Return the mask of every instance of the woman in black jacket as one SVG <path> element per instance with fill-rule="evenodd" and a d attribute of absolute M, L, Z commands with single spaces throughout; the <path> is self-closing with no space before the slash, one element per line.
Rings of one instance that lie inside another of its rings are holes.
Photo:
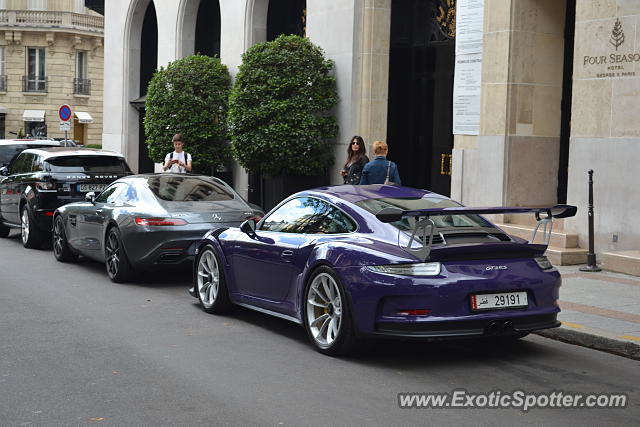
<path fill-rule="evenodd" d="M 364 141 L 361 136 L 354 136 L 349 144 L 347 152 L 348 156 L 341 173 L 345 184 L 357 185 L 360 181 L 360 177 L 365 164 L 370 161 L 366 155 L 366 149 Z"/>

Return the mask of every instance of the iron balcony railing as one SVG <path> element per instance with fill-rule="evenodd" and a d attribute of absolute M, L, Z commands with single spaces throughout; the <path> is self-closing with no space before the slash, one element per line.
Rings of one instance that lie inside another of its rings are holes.
<path fill-rule="evenodd" d="M 90 95 L 91 89 L 91 80 L 89 79 L 82 79 L 74 78 L 74 94 L 83 95 Z"/>
<path fill-rule="evenodd" d="M 7 76 L 5 75 L 0 75 L 0 92 L 6 92 L 7 90 Z"/>
<path fill-rule="evenodd" d="M 48 92 L 48 77 L 40 78 L 33 77 L 27 76 L 22 76 L 22 80 L 23 92 L 37 92 L 44 93 Z"/>

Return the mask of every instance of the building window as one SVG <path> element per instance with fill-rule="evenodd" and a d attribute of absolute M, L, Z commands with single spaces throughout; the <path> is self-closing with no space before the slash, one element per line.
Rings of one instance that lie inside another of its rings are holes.
<path fill-rule="evenodd" d="M 5 51 L 4 47 L 0 46 L 0 92 L 6 92 L 7 88 L 6 76 L 5 67 Z M 3 0 L 0 0 L 0 7 L 1 5 L 1 1 Z"/>
<path fill-rule="evenodd" d="M 74 94 L 90 95 L 90 86 L 91 82 L 88 78 L 87 63 L 87 51 L 77 51 L 76 56 L 76 76 L 74 80 Z"/>
<path fill-rule="evenodd" d="M 28 92 L 47 92 L 47 79 L 45 75 L 45 48 L 27 48 L 27 75 L 23 79 L 23 91 Z"/>
<path fill-rule="evenodd" d="M 28 0 L 28 2 L 27 6 L 28 10 L 46 10 L 47 8 L 47 0 Z"/>
<path fill-rule="evenodd" d="M 0 139 L 4 139 L 5 137 L 5 115 L 4 113 L 0 113 Z"/>
<path fill-rule="evenodd" d="M 6 0 L 0 0 L 0 10 L 3 10 L 7 8 L 6 5 Z"/>

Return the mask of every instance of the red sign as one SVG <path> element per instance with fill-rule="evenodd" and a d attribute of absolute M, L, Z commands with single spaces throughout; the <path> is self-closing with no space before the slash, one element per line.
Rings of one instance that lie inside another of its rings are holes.
<path fill-rule="evenodd" d="M 61 121 L 65 121 L 65 122 L 70 120 L 72 116 L 72 111 L 70 106 L 65 104 L 59 107 L 59 117 Z"/>

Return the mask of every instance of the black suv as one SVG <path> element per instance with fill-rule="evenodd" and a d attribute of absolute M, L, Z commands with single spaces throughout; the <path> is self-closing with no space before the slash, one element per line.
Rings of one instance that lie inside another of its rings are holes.
<path fill-rule="evenodd" d="M 132 173 L 122 155 L 111 151 L 80 148 L 59 148 L 27 149 L 17 156 L 9 166 L 0 168 L 0 224 L 0 236 L 7 237 L 10 227 L 21 227 L 23 245 L 28 248 L 39 247 L 51 231 L 53 211 L 58 207 L 71 202 L 83 200 L 88 192 L 99 192 L 114 180 Z"/>
<path fill-rule="evenodd" d="M 18 156 L 23 150 L 31 148 L 61 147 L 66 146 L 75 146 L 74 142 L 69 140 L 63 141 L 59 141 L 51 139 L 0 139 L 0 167 L 9 165 L 14 158 Z"/>

